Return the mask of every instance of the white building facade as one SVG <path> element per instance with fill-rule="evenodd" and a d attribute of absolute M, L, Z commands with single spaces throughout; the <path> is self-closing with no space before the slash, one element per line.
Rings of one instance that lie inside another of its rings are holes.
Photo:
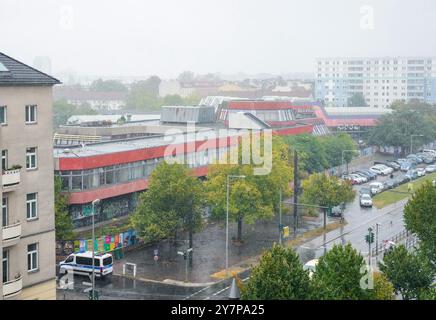
<path fill-rule="evenodd" d="M 315 100 L 324 101 L 326 106 L 339 107 L 347 107 L 348 98 L 356 94 L 362 94 L 366 101 L 367 106 L 377 108 L 385 108 L 390 106 L 393 102 L 398 100 L 406 102 L 412 100 L 418 100 L 429 103 L 436 103 L 436 57 L 369 57 L 365 58 L 321 58 L 316 60 Z"/>

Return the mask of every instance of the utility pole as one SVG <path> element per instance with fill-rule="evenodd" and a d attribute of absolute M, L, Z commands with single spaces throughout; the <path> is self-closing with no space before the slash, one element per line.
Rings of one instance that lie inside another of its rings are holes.
<path fill-rule="evenodd" d="M 192 249 L 193 247 L 193 199 L 191 196 L 190 203 L 190 209 L 188 225 L 189 225 L 189 238 L 188 249 Z M 192 259 L 192 254 L 189 254 L 189 265 L 192 269 L 192 263 L 193 257 Z"/>
<path fill-rule="evenodd" d="M 294 212 L 294 237 L 298 236 L 297 235 L 297 223 L 298 197 L 299 188 L 298 185 L 298 154 L 296 150 L 294 150 L 294 198 L 293 200 L 294 204 L 293 208 Z"/>
<path fill-rule="evenodd" d="M 379 226 L 381 226 L 381 224 L 380 223 L 376 223 L 376 240 L 375 238 L 376 242 L 376 261 L 378 261 L 378 244 L 379 230 Z"/>
<path fill-rule="evenodd" d="M 282 190 L 280 187 L 279 200 L 279 244 L 282 245 L 282 232 L 283 228 L 282 223 Z"/>
<path fill-rule="evenodd" d="M 92 203 L 92 289 L 91 300 L 95 300 L 95 218 L 94 220 L 95 212 L 95 206 L 99 204 L 100 203 L 100 199 L 95 199 Z"/>

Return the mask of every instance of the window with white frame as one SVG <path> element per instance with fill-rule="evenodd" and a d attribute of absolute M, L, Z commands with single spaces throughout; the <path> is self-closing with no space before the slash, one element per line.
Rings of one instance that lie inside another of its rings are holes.
<path fill-rule="evenodd" d="M 7 107 L 5 106 L 0 106 L 0 125 L 6 124 L 7 122 Z"/>
<path fill-rule="evenodd" d="M 8 169 L 8 150 L 4 149 L 5 150 L 2 150 L 1 156 L 2 166 L 2 170 L 4 170 L 4 171 Z"/>
<path fill-rule="evenodd" d="M 37 106 L 35 105 L 27 105 L 25 108 L 25 122 L 28 123 L 36 123 L 37 119 L 37 114 L 36 116 L 37 110 Z"/>
<path fill-rule="evenodd" d="M 37 148 L 35 147 L 30 147 L 26 149 L 26 168 L 29 169 L 36 169 L 37 167 Z"/>
<path fill-rule="evenodd" d="M 27 255 L 28 265 L 28 269 L 27 267 L 28 272 L 36 271 L 38 268 L 38 245 L 39 244 L 36 243 L 28 245 L 27 250 Z"/>
<path fill-rule="evenodd" d="M 1 226 L 4 227 L 8 226 L 8 199 L 7 197 L 3 197 L 2 200 L 2 222 Z"/>
<path fill-rule="evenodd" d="M 37 193 L 30 193 L 26 195 L 26 201 L 27 215 L 27 220 L 36 219 L 38 215 L 37 208 L 38 210 L 37 199 Z"/>

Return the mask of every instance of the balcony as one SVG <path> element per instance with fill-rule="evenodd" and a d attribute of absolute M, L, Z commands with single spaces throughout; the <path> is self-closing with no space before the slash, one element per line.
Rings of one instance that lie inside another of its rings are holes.
<path fill-rule="evenodd" d="M 3 227 L 2 228 L 2 241 L 3 247 L 7 247 L 12 246 L 18 243 L 21 237 L 22 230 L 21 223 L 19 222 L 14 223 L 14 224 Z"/>
<path fill-rule="evenodd" d="M 14 190 L 19 186 L 20 182 L 20 175 L 21 169 L 13 169 L 11 170 L 4 170 L 2 174 L 2 182 L 3 192 L 13 191 Z"/>
<path fill-rule="evenodd" d="M 22 284 L 22 277 L 20 276 L 15 279 L 4 283 L 3 284 L 3 298 L 6 299 L 12 298 L 20 294 L 22 290 L 23 285 Z"/>

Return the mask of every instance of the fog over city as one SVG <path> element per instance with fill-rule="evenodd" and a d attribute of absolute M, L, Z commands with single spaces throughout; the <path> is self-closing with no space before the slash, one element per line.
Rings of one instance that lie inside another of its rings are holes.
<path fill-rule="evenodd" d="M 51 57 L 53 74 L 69 70 L 86 75 L 111 76 L 140 76 L 156 74 L 164 78 L 176 77 L 183 70 L 191 70 L 196 73 L 208 73 L 235 74 L 241 72 L 249 74 L 263 73 L 282 74 L 297 72 L 314 72 L 315 57 L 326 56 L 433 56 L 436 51 L 436 42 L 431 40 L 436 29 L 436 2 L 432 0 L 403 1 L 395 0 L 330 0 L 289 1 L 283 0 L 258 1 L 246 0 L 162 0 L 158 1 L 110 0 L 40 0 L 36 1 L 14 0 L 2 0 L 0 4 L 0 37 L 3 52 L 31 65 L 36 56 Z"/>

